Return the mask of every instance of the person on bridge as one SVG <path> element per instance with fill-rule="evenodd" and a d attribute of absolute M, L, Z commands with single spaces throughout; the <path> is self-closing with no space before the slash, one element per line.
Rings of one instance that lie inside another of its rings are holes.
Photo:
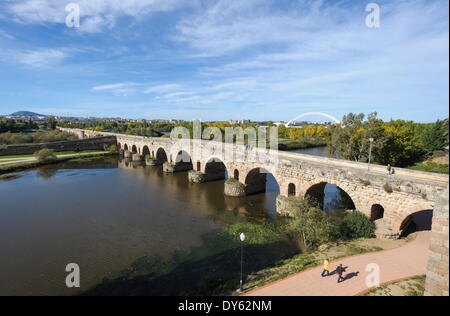
<path fill-rule="evenodd" d="M 330 275 L 329 268 L 329 260 L 330 259 L 326 258 L 323 263 L 323 271 L 321 275 L 323 277 L 328 276 Z"/>
<path fill-rule="evenodd" d="M 387 174 L 390 175 L 391 173 L 391 166 L 389 163 L 387 166 Z"/>

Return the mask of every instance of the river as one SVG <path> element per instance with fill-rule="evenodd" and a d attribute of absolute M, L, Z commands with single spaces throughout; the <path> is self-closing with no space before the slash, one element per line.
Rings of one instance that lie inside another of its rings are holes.
<path fill-rule="evenodd" d="M 114 157 L 84 162 L 65 163 L 19 173 L 19 178 L 0 182 L 0 295 L 71 295 L 83 293 L 99 283 L 106 277 L 116 276 L 140 257 L 151 255 L 167 260 L 177 251 L 188 253 L 195 248 L 202 247 L 205 235 L 218 230 L 224 225 L 241 221 L 266 221 L 275 218 L 275 199 L 278 194 L 274 179 L 268 180 L 268 192 L 243 198 L 228 198 L 223 195 L 224 185 L 222 180 L 199 185 L 188 183 L 187 173 L 164 174 L 161 167 L 147 167 L 121 161 Z M 81 271 L 81 289 L 70 289 L 65 286 L 66 266 L 69 262 L 79 264 Z"/>

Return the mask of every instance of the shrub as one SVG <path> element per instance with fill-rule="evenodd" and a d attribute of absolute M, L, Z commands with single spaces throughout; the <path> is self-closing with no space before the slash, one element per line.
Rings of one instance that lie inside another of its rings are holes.
<path fill-rule="evenodd" d="M 345 216 L 340 226 L 340 231 L 343 238 L 351 239 L 362 238 L 373 238 L 375 230 L 375 226 L 366 215 L 358 211 L 354 211 Z"/>
<path fill-rule="evenodd" d="M 118 151 L 117 146 L 115 145 L 106 146 L 105 144 L 104 149 L 104 150 L 109 152 L 114 153 Z"/>
<path fill-rule="evenodd" d="M 290 204 L 293 208 L 291 213 L 294 217 L 287 222 L 286 232 L 298 242 L 301 249 L 308 252 L 316 249 L 323 244 L 335 240 L 338 236 L 338 230 L 328 217 L 325 212 L 318 208 L 313 206 L 308 200 L 301 198 L 297 198 L 294 200 L 292 199 Z"/>
<path fill-rule="evenodd" d="M 56 159 L 56 156 L 54 155 L 54 151 L 50 149 L 45 148 L 35 152 L 34 156 L 35 155 L 37 157 L 38 161 L 42 162 L 43 161 L 47 161 Z"/>
<path fill-rule="evenodd" d="M 388 193 L 392 193 L 393 191 L 392 187 L 387 183 L 385 183 L 383 187 L 386 192 Z"/>

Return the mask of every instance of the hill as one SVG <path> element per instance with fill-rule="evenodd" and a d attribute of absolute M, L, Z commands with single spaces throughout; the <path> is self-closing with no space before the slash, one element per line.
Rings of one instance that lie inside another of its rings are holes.
<path fill-rule="evenodd" d="M 33 112 L 27 111 L 17 111 L 19 112 L 15 112 L 11 114 L 9 115 L 11 116 L 46 116 L 48 115 L 44 115 Z"/>

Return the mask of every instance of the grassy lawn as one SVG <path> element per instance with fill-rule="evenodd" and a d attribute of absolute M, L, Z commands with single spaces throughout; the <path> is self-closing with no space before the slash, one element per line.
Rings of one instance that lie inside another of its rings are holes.
<path fill-rule="evenodd" d="M 421 171 L 432 172 L 436 173 L 449 174 L 449 165 L 447 164 L 441 164 L 433 162 L 427 162 L 423 163 L 420 163 L 415 165 L 411 167 L 409 167 L 409 169 Z"/>
<path fill-rule="evenodd" d="M 99 152 L 103 150 L 87 150 L 85 151 L 81 151 L 77 152 L 75 151 L 71 151 L 55 152 L 54 154 L 58 155 L 75 154 L 81 154 L 86 153 Z M 35 157 L 34 156 L 34 154 L 30 154 L 28 155 L 14 155 L 4 156 L 0 156 L 0 160 L 3 159 L 25 158 Z"/>
<path fill-rule="evenodd" d="M 72 153 L 73 156 L 57 158 L 53 160 L 42 161 L 42 162 L 35 160 L 30 161 L 14 162 L 0 165 L 0 173 L 8 173 L 22 170 L 32 168 L 34 168 L 49 164 L 54 164 L 60 162 L 69 161 L 78 161 L 90 159 L 94 159 L 108 155 L 112 153 L 108 152 L 101 152 L 89 155 L 89 153 L 94 152 L 99 152 L 97 151 L 89 151 L 87 152 L 82 152 Z M 77 156 L 80 154 L 85 154 L 82 156 Z"/>
<path fill-rule="evenodd" d="M 408 279 L 387 284 L 371 290 L 364 294 L 364 296 L 423 296 L 425 288 L 425 274 L 420 276 L 416 276 Z"/>

